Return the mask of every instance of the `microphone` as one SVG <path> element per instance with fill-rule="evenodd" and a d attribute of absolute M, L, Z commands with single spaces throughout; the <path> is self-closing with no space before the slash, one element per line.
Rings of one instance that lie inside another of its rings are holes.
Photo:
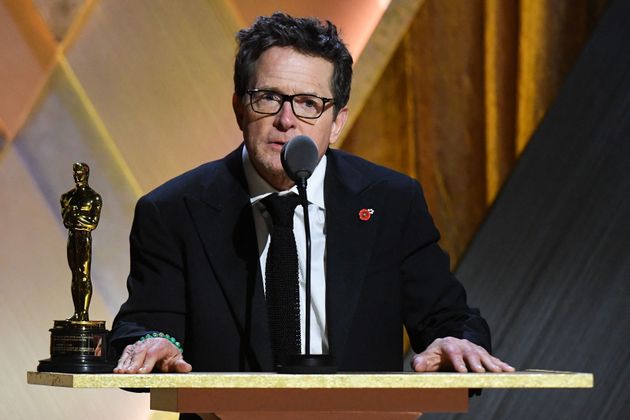
<path fill-rule="evenodd" d="M 287 142 L 281 149 L 281 163 L 288 176 L 296 183 L 301 204 L 303 209 L 306 244 L 306 271 L 305 280 L 306 286 L 305 309 L 305 354 L 288 355 L 279 370 L 280 373 L 336 373 L 336 368 L 332 355 L 310 355 L 310 348 L 311 266 L 311 245 L 310 224 L 308 208 L 307 187 L 307 180 L 312 174 L 318 162 L 319 156 L 317 146 L 309 136 L 299 135 Z"/>
<path fill-rule="evenodd" d="M 283 145 L 281 152 L 281 162 L 284 169 L 288 176 L 298 185 L 310 177 L 318 162 L 318 152 L 317 147 L 312 139 L 307 136 L 299 135 Z"/>

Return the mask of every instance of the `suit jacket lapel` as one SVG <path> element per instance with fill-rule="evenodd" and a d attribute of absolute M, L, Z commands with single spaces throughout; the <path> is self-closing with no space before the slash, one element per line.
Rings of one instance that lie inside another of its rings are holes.
<path fill-rule="evenodd" d="M 327 272 L 326 290 L 327 322 L 330 352 L 335 355 L 338 361 L 342 360 L 349 331 L 355 312 L 372 249 L 372 245 L 380 220 L 378 212 L 382 198 L 371 192 L 375 183 L 365 177 L 356 169 L 343 162 L 341 158 L 330 150 L 325 181 Z M 363 209 L 374 209 L 374 214 L 367 220 L 361 220 L 358 213 Z"/>
<path fill-rule="evenodd" d="M 224 159 L 224 165 L 215 168 L 214 173 L 208 173 L 208 183 L 200 196 L 186 196 L 186 202 L 215 275 L 232 310 L 232 315 L 243 332 L 245 350 L 251 348 L 259 365 L 250 368 L 266 371 L 273 371 L 273 365 L 265 300 L 260 269 L 254 222 L 252 217 L 248 191 L 241 160 L 242 149 L 239 148 Z M 334 151 L 330 151 L 325 181 L 327 278 L 326 295 L 328 333 L 330 352 L 342 361 L 348 335 L 357 305 L 371 252 L 375 233 L 380 222 L 378 212 L 383 199 L 370 191 L 375 183 L 364 176 L 358 170 L 342 161 Z M 375 209 L 375 214 L 367 221 L 362 221 L 358 214 L 361 209 Z"/>
<path fill-rule="evenodd" d="M 187 204 L 216 277 L 231 308 L 233 316 L 241 329 L 244 340 L 243 346 L 245 353 L 252 349 L 259 366 L 250 366 L 249 369 L 268 371 L 273 369 L 266 308 L 254 225 L 247 186 L 243 171 L 241 159 L 242 148 L 238 148 L 224 159 L 224 165 L 216 168 L 215 172 L 208 175 L 208 185 L 204 187 L 201 197 L 186 196 Z"/>

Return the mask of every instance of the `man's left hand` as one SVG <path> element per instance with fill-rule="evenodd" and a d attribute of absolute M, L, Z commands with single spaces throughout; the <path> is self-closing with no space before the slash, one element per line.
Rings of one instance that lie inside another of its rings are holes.
<path fill-rule="evenodd" d="M 460 339 L 452 337 L 447 337 L 443 338 L 439 338 L 429 345 L 426 350 L 415 356 L 412 361 L 412 367 L 417 372 L 426 372 L 447 371 L 452 370 L 463 373 L 468 371 L 477 372 L 514 372 L 515 368 L 488 353 L 484 348 L 473 343 L 465 339 Z"/>

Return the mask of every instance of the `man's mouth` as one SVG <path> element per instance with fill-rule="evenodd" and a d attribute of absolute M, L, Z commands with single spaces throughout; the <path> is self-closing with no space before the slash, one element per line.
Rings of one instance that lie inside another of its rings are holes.
<path fill-rule="evenodd" d="M 268 143 L 272 146 L 272 147 L 281 149 L 288 141 L 289 140 L 273 140 Z"/>

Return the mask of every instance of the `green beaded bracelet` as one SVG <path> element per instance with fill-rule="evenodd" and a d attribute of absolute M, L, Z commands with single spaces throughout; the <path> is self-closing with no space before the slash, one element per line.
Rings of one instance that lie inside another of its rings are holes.
<path fill-rule="evenodd" d="M 168 334 L 167 334 L 160 332 L 152 332 L 154 333 L 149 333 L 139 339 L 139 341 L 144 341 L 151 338 L 164 338 L 168 340 L 181 352 L 183 352 L 183 348 L 180 342 L 178 341 L 173 337 Z"/>

